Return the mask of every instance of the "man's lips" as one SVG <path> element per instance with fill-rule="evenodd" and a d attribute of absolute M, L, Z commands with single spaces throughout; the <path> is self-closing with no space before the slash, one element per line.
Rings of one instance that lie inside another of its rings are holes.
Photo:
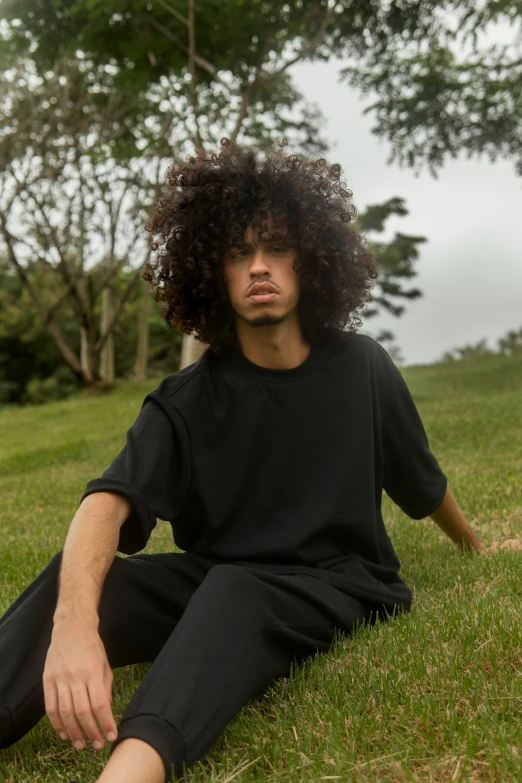
<path fill-rule="evenodd" d="M 279 294 L 273 285 L 273 284 L 267 281 L 255 283 L 252 287 L 251 292 L 247 297 L 254 302 L 267 302 L 273 300 Z"/>
<path fill-rule="evenodd" d="M 272 291 L 264 293 L 257 294 L 253 294 L 247 297 L 250 301 L 257 302 L 268 302 L 274 300 L 278 295 L 278 293 Z"/>

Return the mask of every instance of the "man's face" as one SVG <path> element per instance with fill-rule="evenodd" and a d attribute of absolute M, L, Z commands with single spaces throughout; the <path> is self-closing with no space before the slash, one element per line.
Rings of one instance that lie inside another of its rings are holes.
<path fill-rule="evenodd" d="M 297 309 L 300 287 L 299 274 L 292 268 L 297 260 L 297 248 L 287 247 L 277 238 L 286 232 L 281 230 L 274 234 L 270 219 L 268 225 L 268 232 L 273 235 L 266 240 L 256 240 L 251 225 L 246 229 L 243 247 L 229 247 L 224 258 L 224 269 L 230 302 L 238 318 L 255 327 L 267 326 L 279 324 Z M 253 286 L 258 283 L 270 283 L 270 291 L 264 298 L 261 291 L 257 296 Z"/>

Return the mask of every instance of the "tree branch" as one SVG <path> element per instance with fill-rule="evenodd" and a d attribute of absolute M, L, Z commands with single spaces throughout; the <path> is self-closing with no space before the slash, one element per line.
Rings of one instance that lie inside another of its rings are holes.
<path fill-rule="evenodd" d="M 40 318 L 49 330 L 65 362 L 75 374 L 77 376 L 88 381 L 93 381 L 92 376 L 86 378 L 83 372 L 79 361 L 74 352 L 67 343 L 59 327 L 52 319 L 52 313 L 46 310 L 28 276 L 26 271 L 17 258 L 14 248 L 14 238 L 10 233 L 7 227 L 6 222 L 5 215 L 0 212 L 0 224 L 5 243 L 7 247 L 9 260 L 15 268 L 16 272 L 22 283 L 27 289 Z"/>
<path fill-rule="evenodd" d="M 97 299 L 100 294 L 107 286 L 115 276 L 121 269 L 120 263 L 115 265 L 111 265 L 110 269 L 108 273 L 102 281 L 100 285 L 95 288 L 93 287 L 92 293 L 93 303 Z"/>
<path fill-rule="evenodd" d="M 189 0 L 189 68 L 191 77 L 190 88 L 190 98 L 193 111 L 196 133 L 196 146 L 204 152 L 199 123 L 197 103 L 196 88 L 195 63 L 194 64 L 195 54 L 195 0 Z"/>
<path fill-rule="evenodd" d="M 326 13 L 316 33 L 310 43 L 299 52 L 279 69 L 271 74 L 267 74 L 265 78 L 261 79 L 258 84 L 258 87 L 263 87 L 278 77 L 293 64 L 307 56 L 317 49 L 321 41 L 328 26 L 333 19 L 335 12 L 335 6 L 333 6 Z"/>
<path fill-rule="evenodd" d="M 44 323 L 47 327 L 55 312 L 66 298 L 72 290 L 70 285 L 68 286 L 65 291 L 61 294 L 54 304 L 51 306 L 47 312 L 47 317 Z M 83 275 L 83 270 L 80 270 L 79 274 L 72 278 L 72 285 L 74 285 L 82 279 Z"/>
<path fill-rule="evenodd" d="M 164 0 L 156 0 L 161 6 L 186 26 L 189 27 L 189 20 L 168 3 Z"/>
<path fill-rule="evenodd" d="M 234 130 L 230 140 L 235 141 L 247 113 L 248 108 L 257 91 L 277 78 L 294 63 L 307 56 L 317 49 L 326 30 L 335 15 L 335 6 L 332 6 L 325 14 L 317 31 L 310 43 L 306 46 L 293 58 L 276 71 L 263 76 L 261 69 L 268 53 L 269 46 L 277 30 L 277 23 L 268 22 L 267 31 L 260 54 L 254 78 L 242 95 L 242 101 Z"/>
<path fill-rule="evenodd" d="M 235 126 L 231 136 L 231 141 L 236 141 L 239 131 L 247 113 L 248 108 L 252 100 L 260 85 L 259 79 L 262 67 L 267 55 L 274 36 L 278 29 L 277 16 L 275 21 L 269 20 L 266 25 L 264 38 L 259 48 L 258 57 L 253 79 L 246 89 L 241 94 L 242 100 Z M 281 1 L 274 10 L 275 15 L 279 12 Z"/>
<path fill-rule="evenodd" d="M 89 318 L 88 313 L 88 309 L 74 278 L 64 254 L 61 248 L 61 244 L 55 230 L 44 209 L 44 205 L 40 201 L 34 192 L 32 197 L 38 208 L 49 230 L 59 257 L 58 270 L 74 297 L 78 306 L 78 311 L 82 322 L 87 326 Z"/>
<path fill-rule="evenodd" d="M 232 88 L 220 77 L 216 68 L 205 59 L 196 54 L 195 53 L 194 59 L 195 63 L 212 75 L 215 80 L 224 86 L 231 95 L 239 95 L 240 92 Z M 167 28 L 153 17 L 149 17 L 148 20 L 155 28 L 170 40 L 179 48 L 188 55 L 189 51 L 188 47 L 184 44 Z"/>
<path fill-rule="evenodd" d="M 142 272 L 143 264 L 141 264 L 134 272 L 132 276 L 129 280 L 120 300 L 118 306 L 108 324 L 105 332 L 99 339 L 96 344 L 95 349 L 96 353 L 100 352 L 108 338 L 114 329 L 125 304 L 131 293 L 135 282 Z M 148 249 L 146 259 L 149 253 Z"/>

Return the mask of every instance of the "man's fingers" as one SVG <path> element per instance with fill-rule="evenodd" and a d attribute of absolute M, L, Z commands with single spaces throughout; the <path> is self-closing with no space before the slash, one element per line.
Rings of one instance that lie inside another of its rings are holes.
<path fill-rule="evenodd" d="M 95 715 L 101 727 L 103 732 L 109 741 L 113 741 L 116 737 L 117 733 L 116 723 L 112 713 L 111 704 L 107 694 L 110 693 L 110 684 L 108 692 L 106 686 L 100 683 L 89 683 L 88 688 L 90 701 L 94 715 Z M 111 737 L 107 736 L 111 733 Z"/>
<path fill-rule="evenodd" d="M 49 682 L 44 680 L 43 691 L 44 689 L 44 700 L 46 713 L 53 727 L 63 740 L 68 739 L 68 734 L 60 716 L 57 691 L 56 686 L 54 682 Z"/>
<path fill-rule="evenodd" d="M 522 540 L 518 538 L 510 539 L 504 541 L 500 546 L 501 549 L 509 549 L 522 550 Z"/>
<path fill-rule="evenodd" d="M 77 749 L 82 749 L 85 745 L 85 740 L 80 726 L 76 717 L 72 695 L 68 686 L 64 684 L 57 684 L 58 694 L 60 716 L 69 737 Z"/>
<path fill-rule="evenodd" d="M 87 684 L 80 684 L 72 689 L 73 704 L 76 717 L 92 744 L 98 749 L 102 748 L 104 744 L 103 738 L 94 716 L 89 696 Z"/>
<path fill-rule="evenodd" d="M 500 549 L 505 550 L 507 549 L 512 550 L 522 550 L 522 538 L 514 538 L 512 539 L 508 539 L 501 542 L 494 542 L 491 546 L 487 548 L 487 551 L 492 552 L 496 552 Z"/>

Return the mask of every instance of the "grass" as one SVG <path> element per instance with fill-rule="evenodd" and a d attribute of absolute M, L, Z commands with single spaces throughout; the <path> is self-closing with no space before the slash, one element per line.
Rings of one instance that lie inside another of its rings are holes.
<path fill-rule="evenodd" d="M 276 679 L 266 691 L 250 700 L 228 725 L 204 759 L 193 766 L 184 778 L 188 783 L 337 781 L 359 783 L 401 783 L 406 781 L 519 783 L 522 779 L 522 693 L 521 552 L 504 550 L 486 556 L 460 552 L 429 519 L 412 521 L 384 495 L 382 512 L 402 566 L 401 574 L 415 593 L 412 613 L 358 632 L 352 637 L 337 636 L 328 651 L 296 665 L 289 678 Z M 119 383 L 113 396 L 81 395 L 37 408 L 0 410 L 0 523 L 3 545 L 0 555 L 0 615 L 61 547 L 87 481 L 101 473 L 123 445 L 125 430 L 133 423 L 146 392 L 156 387 L 160 378 L 143 383 Z M 431 445 L 467 518 L 486 544 L 522 535 L 522 357 L 492 357 L 402 369 L 423 420 Z M 70 779 L 95 780 L 108 756 L 108 749 L 76 751 L 58 738 L 46 717 L 15 746 L 0 753 L 0 782 L 8 783 L 56 783 Z M 113 709 L 117 720 L 149 665 L 143 664 L 115 670 Z M 159 522 L 145 552 L 173 550 L 169 525 Z"/>

